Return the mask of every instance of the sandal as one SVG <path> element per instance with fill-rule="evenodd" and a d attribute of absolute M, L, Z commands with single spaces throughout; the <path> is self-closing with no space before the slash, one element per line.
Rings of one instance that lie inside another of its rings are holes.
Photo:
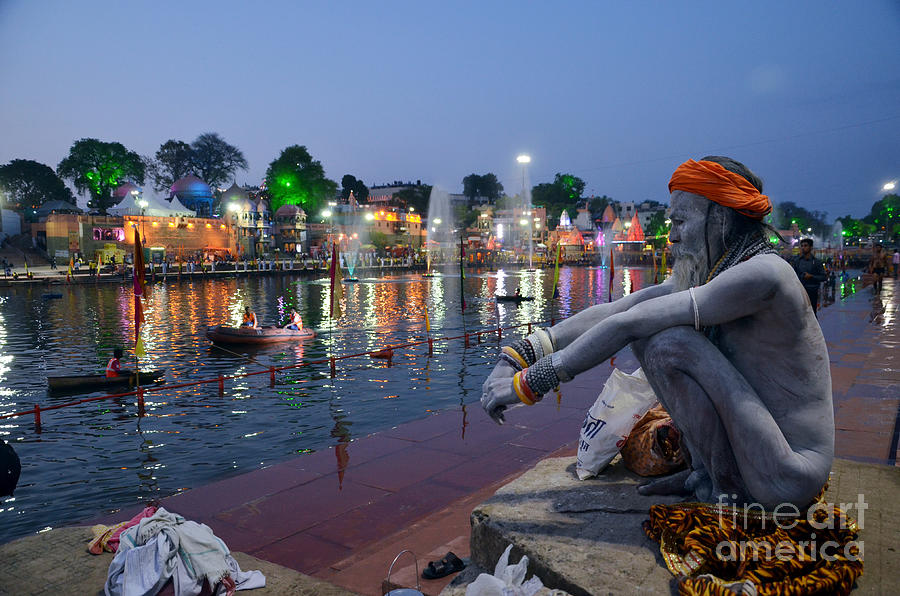
<path fill-rule="evenodd" d="M 459 571 L 465 568 L 466 564 L 452 552 L 448 552 L 439 562 L 429 562 L 427 567 L 422 572 L 422 577 L 426 579 L 438 579 Z"/>

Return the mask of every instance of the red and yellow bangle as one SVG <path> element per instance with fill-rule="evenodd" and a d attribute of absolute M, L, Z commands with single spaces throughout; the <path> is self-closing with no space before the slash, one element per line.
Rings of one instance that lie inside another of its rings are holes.
<path fill-rule="evenodd" d="M 527 368 L 528 365 L 524 359 L 516 350 L 509 346 L 505 346 L 501 349 L 501 353 L 502 352 L 510 357 L 519 364 L 522 369 Z"/>
<path fill-rule="evenodd" d="M 514 373 L 516 374 L 513 377 L 513 387 L 519 399 L 525 404 L 530 406 L 535 404 L 537 400 L 535 398 L 531 390 L 528 386 L 525 380 L 525 370 Z"/>

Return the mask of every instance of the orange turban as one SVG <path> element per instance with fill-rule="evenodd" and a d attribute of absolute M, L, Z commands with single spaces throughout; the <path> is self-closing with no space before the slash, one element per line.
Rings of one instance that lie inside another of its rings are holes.
<path fill-rule="evenodd" d="M 726 169 L 720 163 L 709 161 L 696 161 L 689 159 L 678 167 L 673 174 L 668 185 L 669 191 L 679 190 L 703 196 L 721 205 L 731 208 L 748 217 L 759 220 L 772 211 L 772 204 L 768 197 L 762 194 L 745 178 Z"/>

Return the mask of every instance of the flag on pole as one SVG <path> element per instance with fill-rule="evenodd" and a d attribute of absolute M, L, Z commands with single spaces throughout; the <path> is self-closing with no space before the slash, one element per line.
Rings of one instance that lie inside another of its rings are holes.
<path fill-rule="evenodd" d="M 140 358 L 145 356 L 144 348 L 140 333 L 141 326 L 144 320 L 142 301 L 143 293 L 145 283 L 143 250 L 139 231 L 135 225 L 134 230 L 133 289 L 134 299 L 135 352 L 136 358 Z"/>
<path fill-rule="evenodd" d="M 554 276 L 552 298 L 559 298 L 559 287 L 558 289 L 559 275 L 560 258 L 561 250 L 561 242 L 557 242 L 556 249 L 556 254 Z"/>
<path fill-rule="evenodd" d="M 338 261 L 339 254 L 337 250 L 337 243 L 332 243 L 332 257 L 330 267 L 330 301 L 329 316 L 334 319 L 340 318 L 342 314 L 340 302 L 343 296 L 342 279 L 342 275 L 339 260 Z"/>
<path fill-rule="evenodd" d="M 461 309 L 464 313 L 466 306 L 465 295 L 464 291 L 465 273 L 464 269 L 466 256 L 464 243 L 462 235 L 460 237 L 460 281 L 461 303 Z"/>
<path fill-rule="evenodd" d="M 610 250 L 609 271 L 609 275 L 608 290 L 609 294 L 608 301 L 611 302 L 613 301 L 613 279 L 615 274 L 614 259 L 614 247 L 611 245 L 609 249 Z"/>

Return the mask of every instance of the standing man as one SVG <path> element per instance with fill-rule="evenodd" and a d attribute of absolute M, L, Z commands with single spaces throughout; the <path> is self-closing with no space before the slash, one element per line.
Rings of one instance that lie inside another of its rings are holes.
<path fill-rule="evenodd" d="M 873 290 L 876 295 L 880 294 L 882 286 L 882 281 L 887 268 L 887 256 L 884 252 L 881 244 L 875 244 L 873 247 L 873 252 L 868 265 L 868 272 L 874 276 L 874 285 Z"/>
<path fill-rule="evenodd" d="M 800 241 L 801 254 L 791 259 L 791 264 L 808 295 L 814 313 L 816 313 L 820 284 L 826 280 L 826 276 L 822 262 L 812 255 L 813 241 L 811 238 L 805 238 Z"/>

